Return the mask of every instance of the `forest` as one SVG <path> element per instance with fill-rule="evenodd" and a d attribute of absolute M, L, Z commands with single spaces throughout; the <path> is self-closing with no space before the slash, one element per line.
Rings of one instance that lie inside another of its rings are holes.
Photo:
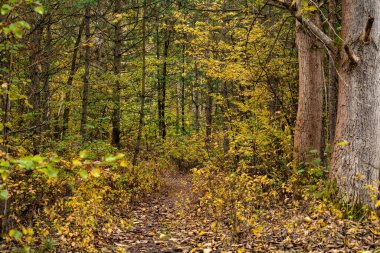
<path fill-rule="evenodd" d="M 380 253 L 380 0 L 0 0 L 0 252 L 41 253 L 47 252 L 154 253 L 342 252 Z"/>

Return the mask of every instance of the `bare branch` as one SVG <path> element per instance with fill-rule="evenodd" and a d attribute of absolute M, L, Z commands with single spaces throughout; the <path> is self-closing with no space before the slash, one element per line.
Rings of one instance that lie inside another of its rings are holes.
<path fill-rule="evenodd" d="M 370 40 L 370 36 L 374 21 L 374 18 L 373 17 L 369 17 L 368 21 L 367 22 L 363 36 L 363 41 L 364 43 L 368 43 Z"/>
<path fill-rule="evenodd" d="M 360 58 L 354 54 L 350 47 L 346 44 L 344 47 L 344 49 L 349 59 L 351 64 L 355 65 L 359 62 Z"/>

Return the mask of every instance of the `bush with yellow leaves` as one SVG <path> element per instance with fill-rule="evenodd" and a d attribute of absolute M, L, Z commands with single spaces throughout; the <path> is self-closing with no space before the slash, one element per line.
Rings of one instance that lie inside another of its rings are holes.
<path fill-rule="evenodd" d="M 145 164 L 133 167 L 125 158 L 123 154 L 111 155 L 100 157 L 89 151 L 81 151 L 79 156 L 67 160 L 54 154 L 31 156 L 17 159 L 3 158 L 0 163 L 1 167 L 0 173 L 4 179 L 1 185 L 2 207 L 6 211 L 6 215 L 1 217 L 2 225 L 6 247 L 1 250 L 29 252 L 41 251 L 46 252 L 55 248 L 78 250 L 82 252 L 97 252 L 97 237 L 103 234 L 107 236 L 111 234 L 118 228 L 122 228 L 128 225 L 128 221 L 123 214 L 127 211 L 130 202 L 158 188 L 160 184 L 156 167 Z"/>
<path fill-rule="evenodd" d="M 249 234 L 247 232 L 252 230 L 255 226 L 260 210 L 264 210 L 270 206 L 277 199 L 278 195 L 274 187 L 274 180 L 262 175 L 254 176 L 242 171 L 225 171 L 213 165 L 209 165 L 201 169 L 194 169 L 193 190 L 199 195 L 201 195 L 200 202 L 201 208 L 205 210 L 209 217 L 212 221 L 211 225 L 216 231 L 219 227 L 223 227 L 230 231 L 230 239 L 234 241 L 240 239 L 241 236 Z"/>

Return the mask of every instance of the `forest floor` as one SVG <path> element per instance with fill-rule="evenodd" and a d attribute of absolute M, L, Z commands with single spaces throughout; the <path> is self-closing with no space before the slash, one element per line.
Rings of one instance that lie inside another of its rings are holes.
<path fill-rule="evenodd" d="M 164 184 L 160 191 L 147 197 L 144 201 L 140 201 L 134 205 L 130 214 L 131 226 L 126 229 L 121 229 L 104 239 L 103 246 L 99 245 L 99 252 L 120 252 L 137 253 L 141 252 L 156 253 L 170 253 L 174 252 L 201 253 L 235 252 L 239 253 L 252 252 L 335 252 L 380 252 L 380 223 L 361 222 L 337 218 L 333 214 L 326 211 L 321 212 L 315 211 L 311 203 L 306 203 L 298 209 L 291 206 L 276 206 L 271 210 L 263 211 L 259 221 L 260 227 L 260 233 L 242 240 L 242 244 L 234 244 L 225 239 L 230 232 L 226 230 L 212 231 L 210 222 L 199 206 L 199 200 L 191 190 L 191 175 L 171 172 L 164 177 Z"/>
<path fill-rule="evenodd" d="M 129 229 L 116 231 L 112 236 L 107 238 L 108 243 L 112 242 L 113 246 L 113 251 L 133 253 L 143 252 L 154 253 L 191 252 L 206 252 L 204 253 L 215 252 L 211 249 L 220 248 L 221 240 L 211 232 L 204 232 L 210 229 L 207 220 L 200 221 L 201 216 L 197 211 L 196 196 L 194 196 L 191 190 L 191 176 L 187 174 L 171 172 L 165 176 L 163 185 L 160 191 L 154 194 L 147 196 L 145 200 L 135 204 L 132 209 L 131 216 L 132 225 Z M 102 247 L 101 252 L 110 252 L 110 247 Z"/>

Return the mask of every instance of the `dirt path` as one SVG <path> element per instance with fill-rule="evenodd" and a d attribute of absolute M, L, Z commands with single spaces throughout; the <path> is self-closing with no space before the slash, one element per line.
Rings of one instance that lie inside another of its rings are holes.
<path fill-rule="evenodd" d="M 124 231 L 119 240 L 115 242 L 115 246 L 124 250 L 129 253 L 147 252 L 151 253 L 192 252 L 219 252 L 210 250 L 215 243 L 215 239 L 213 235 L 206 231 L 205 225 L 197 219 L 196 211 L 191 206 L 192 197 L 191 192 L 191 180 L 189 175 L 176 173 L 172 173 L 166 176 L 164 185 L 162 190 L 142 203 L 138 204 L 133 211 L 133 226 L 129 231 Z"/>

